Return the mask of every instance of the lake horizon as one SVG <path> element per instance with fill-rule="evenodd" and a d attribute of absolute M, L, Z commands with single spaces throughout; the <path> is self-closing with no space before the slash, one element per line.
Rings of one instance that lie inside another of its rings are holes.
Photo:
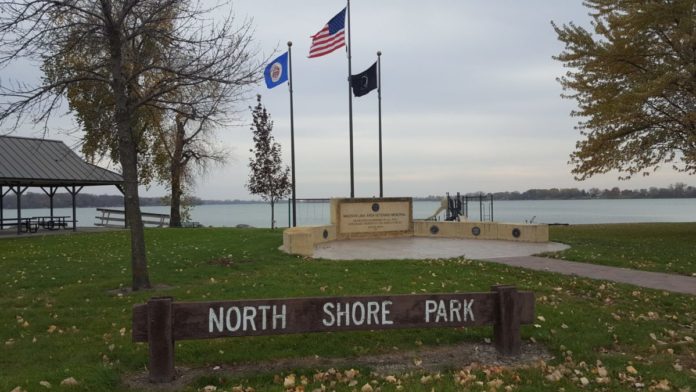
<path fill-rule="evenodd" d="M 587 199 L 565 200 L 502 200 L 493 202 L 493 220 L 498 222 L 521 223 L 570 224 L 592 224 L 658 222 L 696 222 L 696 199 L 690 198 L 679 199 Z M 191 221 L 198 222 L 203 226 L 220 227 L 234 227 L 238 225 L 248 225 L 253 227 L 266 228 L 270 227 L 270 203 L 207 204 L 194 206 L 191 211 Z M 297 222 L 299 226 L 330 224 L 329 202 L 297 202 Z M 413 219 L 425 219 L 434 213 L 441 204 L 437 201 L 413 201 Z M 100 214 L 94 206 L 77 208 L 78 227 L 94 227 Z M 287 200 L 275 205 L 275 219 L 277 227 L 287 227 L 289 220 Z M 22 217 L 43 216 L 49 215 L 49 208 L 22 209 Z M 480 221 L 480 204 L 476 202 L 469 206 L 469 221 Z M 169 206 L 146 206 L 141 208 L 142 212 L 169 214 Z M 72 208 L 55 208 L 54 216 L 72 216 Z M 16 217 L 16 209 L 3 210 L 5 219 Z M 104 207 L 102 208 L 121 209 L 124 207 Z M 484 211 L 489 209 L 484 204 Z"/>

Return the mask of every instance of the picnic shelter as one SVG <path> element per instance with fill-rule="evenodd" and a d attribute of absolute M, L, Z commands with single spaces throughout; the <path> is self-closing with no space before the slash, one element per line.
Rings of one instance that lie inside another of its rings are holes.
<path fill-rule="evenodd" d="M 46 228 L 67 228 L 70 217 L 54 217 L 53 199 L 58 189 L 63 188 L 72 196 L 72 231 L 76 230 L 77 223 L 76 212 L 76 196 L 86 186 L 97 186 L 114 185 L 123 193 L 123 179 L 121 175 L 95 165 L 86 162 L 62 141 L 11 136 L 0 136 L 0 231 L 7 227 L 16 226 L 18 234 L 29 231 L 35 231 L 39 225 Z M 50 215 L 45 217 L 21 217 L 21 196 L 29 187 L 40 188 L 49 197 Z M 17 218 L 4 219 L 3 200 L 12 191 L 16 197 Z"/>

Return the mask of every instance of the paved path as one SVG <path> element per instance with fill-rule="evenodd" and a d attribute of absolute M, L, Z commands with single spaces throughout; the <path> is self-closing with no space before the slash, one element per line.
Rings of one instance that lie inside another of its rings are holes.
<path fill-rule="evenodd" d="M 664 273 L 642 271 L 624 268 L 569 261 L 531 256 L 521 256 L 517 257 L 508 257 L 488 258 L 484 260 L 511 266 L 526 268 L 534 270 L 554 272 L 566 275 L 578 276 L 596 279 L 626 283 L 649 288 L 687 294 L 696 295 L 696 278 L 680 275 Z"/>

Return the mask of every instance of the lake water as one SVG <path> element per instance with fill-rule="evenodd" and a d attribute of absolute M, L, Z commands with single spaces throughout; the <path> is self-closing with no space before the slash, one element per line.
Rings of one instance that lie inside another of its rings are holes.
<path fill-rule="evenodd" d="M 532 220 L 536 223 L 562 223 L 577 224 L 600 223 L 645 222 L 681 222 L 696 221 L 696 199 L 627 199 L 622 200 L 555 200 L 533 201 L 495 201 L 493 207 L 493 215 L 496 222 L 523 222 Z M 228 227 L 245 224 L 257 227 L 270 227 L 270 204 L 253 204 L 211 205 L 196 206 L 192 211 L 192 220 L 207 226 Z M 297 203 L 298 225 L 313 225 L 328 224 L 330 220 L 329 203 Z M 414 218 L 422 219 L 432 215 L 439 206 L 438 202 L 415 201 L 414 206 Z M 78 226 L 93 226 L 98 214 L 95 208 L 77 208 Z M 280 227 L 288 225 L 288 204 L 284 202 L 276 206 L 276 222 Z M 22 211 L 22 217 L 41 216 L 48 215 L 48 209 L 26 209 Z M 470 220 L 479 220 L 479 203 L 469 203 Z M 169 207 L 143 207 L 142 211 L 169 214 Z M 54 215 L 72 216 L 72 210 L 68 208 L 54 209 Z M 16 217 L 16 210 L 4 210 L 5 218 Z"/>

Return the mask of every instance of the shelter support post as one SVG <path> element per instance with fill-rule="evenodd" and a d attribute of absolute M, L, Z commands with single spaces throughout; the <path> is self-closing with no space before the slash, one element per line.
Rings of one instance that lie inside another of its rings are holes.
<path fill-rule="evenodd" d="M 17 234 L 21 234 L 21 197 L 22 193 L 24 193 L 28 187 L 27 186 L 23 187 L 19 185 L 15 186 L 11 186 L 10 189 L 11 190 L 15 193 L 17 200 Z"/>
<path fill-rule="evenodd" d="M 77 222 L 76 215 L 76 195 L 83 189 L 83 185 L 78 188 L 74 185 L 71 187 L 67 187 L 66 185 L 65 189 L 70 193 L 72 201 L 72 230 L 76 232 L 76 226 Z"/>
<path fill-rule="evenodd" d="M 58 187 L 49 186 L 49 190 L 47 192 L 44 187 L 40 187 L 49 198 L 50 216 L 51 221 L 53 221 L 54 215 L 54 197 L 57 191 Z"/>
<path fill-rule="evenodd" d="M 4 228 L 4 198 L 11 190 L 12 192 L 12 188 L 11 186 L 6 190 L 3 189 L 3 186 L 0 186 L 0 230 L 3 230 Z"/>

